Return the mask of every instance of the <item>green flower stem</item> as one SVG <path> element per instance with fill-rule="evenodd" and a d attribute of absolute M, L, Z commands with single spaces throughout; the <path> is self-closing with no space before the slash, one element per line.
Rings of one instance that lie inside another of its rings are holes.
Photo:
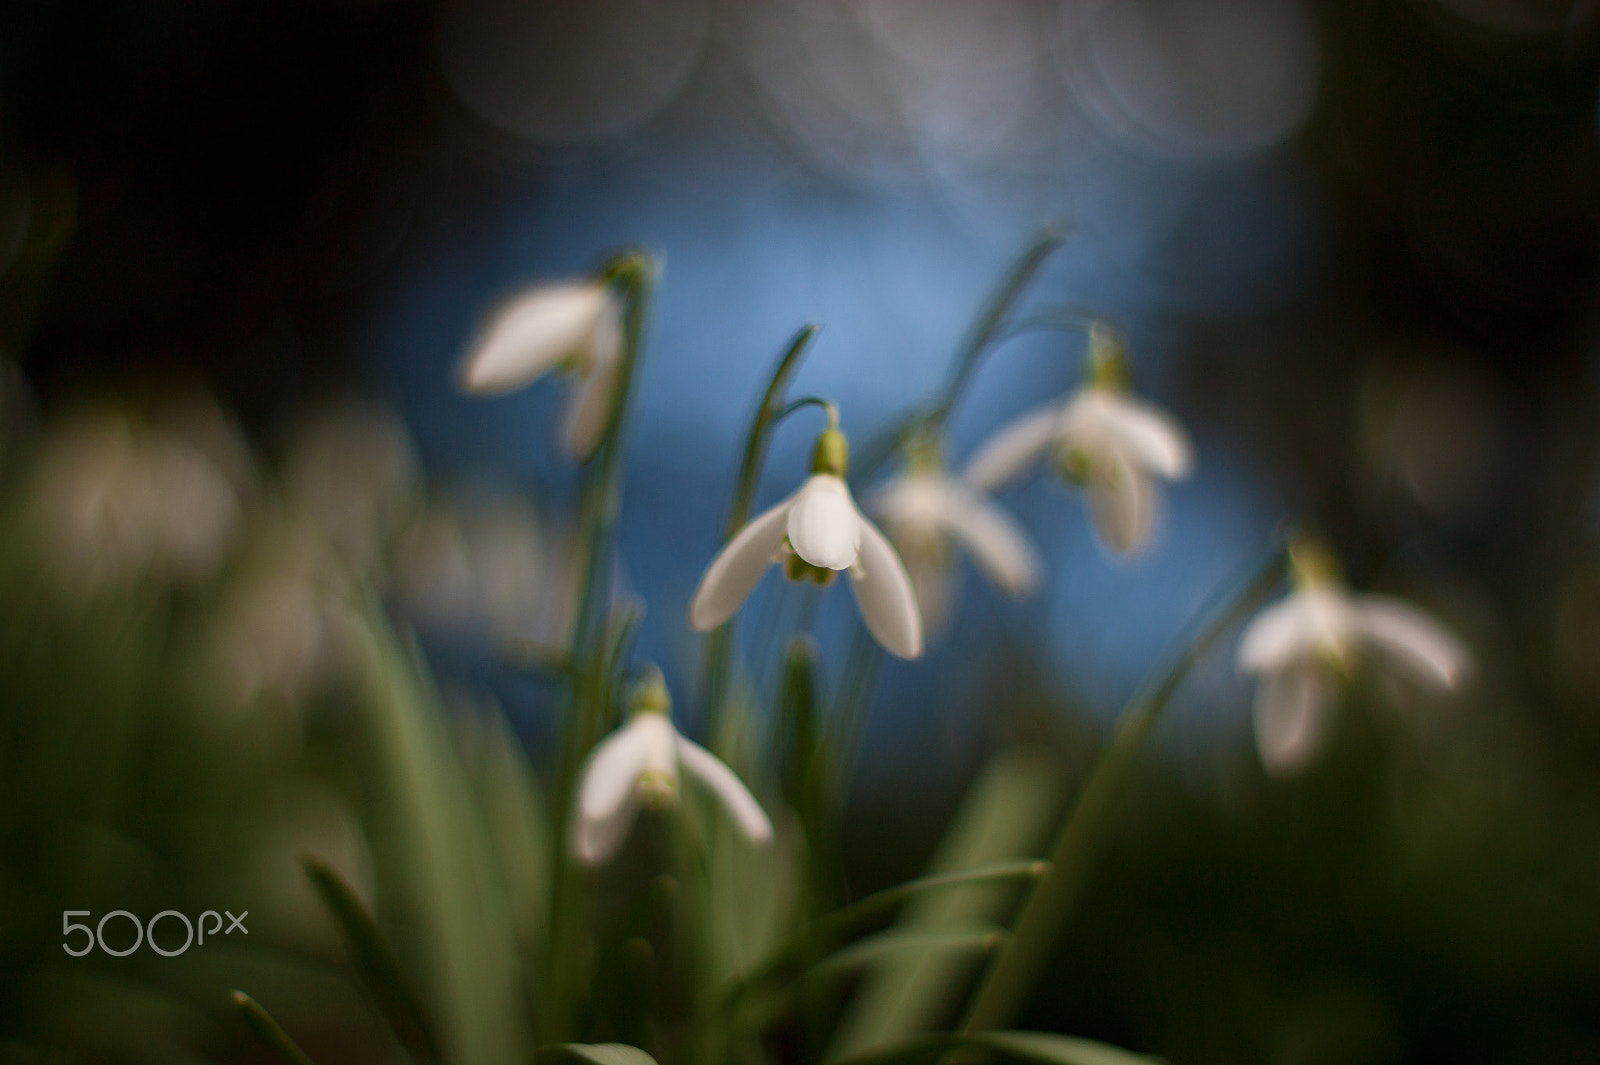
<path fill-rule="evenodd" d="M 1045 261 L 1065 240 L 1065 233 L 1055 226 L 1040 230 L 1007 271 L 958 347 L 951 376 L 932 404 L 924 410 L 912 412 L 900 424 L 873 440 L 864 448 L 856 465 L 857 479 L 868 478 L 891 457 L 899 446 L 918 433 L 938 434 L 982 359 L 993 343 L 1003 335 L 1005 323 L 1012 310 Z"/>
<path fill-rule="evenodd" d="M 1124 710 L 1109 744 L 1090 773 L 1048 853 L 1051 869 L 1031 887 L 1014 922 L 1014 935 L 989 965 L 960 1027 L 967 1033 L 1002 1028 L 1012 1020 L 1055 945 L 1056 937 L 1082 893 L 1140 753 L 1179 683 L 1220 637 L 1252 610 L 1281 582 L 1286 554 L 1282 545 L 1275 546 L 1244 583 L 1229 582 L 1222 587 L 1237 589 L 1213 609 L 1203 611 L 1164 668 L 1152 673 Z"/>
<path fill-rule="evenodd" d="M 781 413 L 786 389 L 818 327 L 808 323 L 796 332 L 780 357 L 747 431 L 733 499 L 722 539 L 724 544 L 738 533 L 747 522 L 770 439 L 771 431 Z M 725 623 L 710 633 L 702 659 L 700 682 L 707 733 L 712 749 L 720 756 L 727 756 L 722 718 L 727 692 L 731 653 L 731 624 Z"/>
<path fill-rule="evenodd" d="M 620 288 L 625 297 L 624 345 L 613 409 L 597 451 L 586 468 L 580 506 L 580 535 L 586 546 L 585 570 L 577 614 L 570 637 L 574 681 L 553 805 L 554 823 L 563 834 L 570 819 L 579 767 L 600 736 L 606 709 L 608 651 L 604 620 L 609 594 L 613 542 L 620 505 L 621 456 L 624 448 L 626 419 L 645 333 L 655 265 L 644 253 L 633 251 L 616 256 L 600 272 L 601 277 Z M 569 1032 L 582 989 L 586 893 L 582 873 L 571 865 L 564 846 L 555 847 L 552 874 L 553 889 L 547 941 L 550 945 L 541 1022 L 548 1037 L 560 1038 Z"/>
<path fill-rule="evenodd" d="M 1008 315 L 1045 261 L 1064 241 L 1065 234 L 1052 226 L 1039 232 L 1010 268 L 959 348 L 954 372 L 927 417 L 925 425 L 930 431 L 937 432 L 942 426 L 989 347 L 999 334 Z"/>
<path fill-rule="evenodd" d="M 571 745 L 580 759 L 597 741 L 602 707 L 595 705 L 604 667 L 604 637 L 601 624 L 607 605 L 613 537 L 620 508 L 620 478 L 626 416 L 633 392 L 633 380 L 642 349 L 653 271 L 650 261 L 638 253 L 627 253 L 607 269 L 626 293 L 627 308 L 624 323 L 624 353 L 618 374 L 617 395 L 599 450 L 586 473 L 581 509 L 581 525 L 587 546 L 584 580 L 579 611 L 572 634 L 573 658 L 586 675 L 577 694 L 576 734 Z"/>
<path fill-rule="evenodd" d="M 736 485 L 736 492 L 725 528 L 724 542 L 732 537 L 746 524 L 770 438 L 770 429 L 780 414 L 785 391 L 791 378 L 798 368 L 805 351 L 820 327 L 808 323 L 799 329 L 790 341 L 774 370 L 748 431 Z"/>
<path fill-rule="evenodd" d="M 1075 308 L 1052 308 L 1013 322 L 995 339 L 1000 340 L 1036 332 L 1059 331 L 1078 333 L 1085 333 L 1092 328 L 1105 322 L 1103 317 L 1087 310 Z"/>

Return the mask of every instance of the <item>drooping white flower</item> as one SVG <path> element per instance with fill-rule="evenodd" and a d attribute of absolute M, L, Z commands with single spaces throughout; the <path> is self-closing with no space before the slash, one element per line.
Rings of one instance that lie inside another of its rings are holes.
<path fill-rule="evenodd" d="M 301 711 L 310 700 L 348 679 L 352 663 L 352 635 L 358 623 L 352 604 L 352 574 L 324 533 L 302 515 L 295 519 L 265 521 L 230 572 L 209 623 L 203 630 L 195 678 L 201 698 L 215 707 L 223 721 L 265 701 L 286 713 L 269 715 L 280 739 L 297 741 Z"/>
<path fill-rule="evenodd" d="M 65 592 L 84 597 L 112 588 L 125 588 L 147 575 L 190 585 L 203 582 L 218 571 L 244 519 L 237 490 L 206 454 L 175 435 L 109 408 L 79 411 L 54 425 L 40 442 L 24 503 L 50 572 Z"/>
<path fill-rule="evenodd" d="M 557 369 L 580 379 L 563 419 L 562 441 L 570 456 L 585 461 L 597 449 L 614 406 L 624 344 L 621 304 L 610 285 L 599 279 L 532 286 L 509 299 L 491 314 L 472 345 L 458 372 L 459 388 L 474 395 L 493 396 L 516 390 Z"/>
<path fill-rule="evenodd" d="M 1153 477 L 1174 480 L 1186 478 L 1193 468 L 1193 449 L 1187 434 L 1169 414 L 1126 393 L 1124 361 L 1119 340 L 1098 326 L 1090 332 L 1090 380 L 1064 402 L 1048 404 L 1022 416 L 988 442 L 970 462 L 963 477 L 982 491 L 992 491 L 1018 477 L 1037 460 L 1049 458 L 1061 478 L 1086 490 L 1091 517 L 1102 544 L 1120 555 L 1135 555 L 1149 545 L 1156 523 L 1159 500 Z"/>
<path fill-rule="evenodd" d="M 1438 692 L 1459 686 L 1471 668 L 1471 654 L 1457 636 L 1427 613 L 1397 598 L 1371 594 L 1354 595 L 1342 588 L 1325 553 L 1301 544 L 1292 555 L 1298 587 L 1290 596 L 1259 613 L 1243 632 L 1237 658 L 1239 670 L 1259 675 L 1253 715 L 1258 749 L 1264 766 L 1271 772 L 1284 775 L 1301 769 L 1315 754 L 1326 733 L 1330 708 L 1342 684 L 1358 666 L 1374 667 Z"/>
<path fill-rule="evenodd" d="M 890 539 L 907 565 L 925 633 L 938 630 L 946 619 L 953 590 L 954 568 L 953 542 L 961 544 L 987 578 L 1008 595 L 1019 596 L 1032 592 L 1038 584 L 1040 567 L 1035 551 L 1026 534 L 1001 508 L 968 483 L 948 476 L 934 459 L 915 452 L 909 470 L 881 487 L 868 499 L 868 509 L 882 520 Z"/>
<path fill-rule="evenodd" d="M 658 671 L 652 669 L 634 693 L 631 721 L 598 744 L 583 767 L 570 841 L 574 856 L 585 865 L 599 865 L 613 856 L 623 843 L 641 807 L 661 807 L 677 801 L 680 767 L 705 784 L 727 810 L 746 837 L 756 844 L 771 841 L 774 832 L 766 813 L 737 776 L 712 753 L 677 733 L 670 720 L 670 699 Z"/>
<path fill-rule="evenodd" d="M 921 657 L 924 631 L 911 582 L 903 563 L 885 536 L 859 511 L 843 478 L 848 447 L 842 434 L 832 427 L 819 436 L 813 453 L 813 475 L 792 495 L 750 521 L 720 551 L 703 576 L 690 606 L 690 625 L 704 632 L 725 622 L 745 600 L 771 563 L 781 562 L 789 579 L 809 578 L 819 584 L 829 584 L 838 571 L 849 571 L 850 585 L 867 628 L 887 651 L 906 660 Z"/>
<path fill-rule="evenodd" d="M 283 482 L 286 507 L 291 513 L 308 517 L 321 531 L 340 557 L 357 572 L 379 574 L 393 541 L 408 522 L 421 500 L 423 475 L 405 423 L 394 411 L 380 404 L 361 400 L 347 400 L 311 411 L 294 429 L 284 460 Z"/>
<path fill-rule="evenodd" d="M 410 615 L 426 625 L 448 628 L 476 628 L 499 640 L 532 639 L 542 615 L 550 608 L 556 575 L 548 573 L 547 550 L 535 513 L 527 502 L 507 495 L 461 502 L 433 500 L 398 538 L 393 569 L 397 596 Z"/>

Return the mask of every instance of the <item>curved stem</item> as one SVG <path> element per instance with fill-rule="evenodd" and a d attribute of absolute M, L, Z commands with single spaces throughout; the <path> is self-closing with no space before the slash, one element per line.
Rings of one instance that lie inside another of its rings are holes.
<path fill-rule="evenodd" d="M 725 528 L 724 541 L 736 534 L 746 523 L 769 440 L 771 424 L 778 415 L 778 409 L 789 380 L 797 369 L 806 348 L 820 327 L 807 323 L 793 336 L 776 366 L 747 433 L 734 498 Z"/>
<path fill-rule="evenodd" d="M 839 422 L 839 413 L 836 404 L 819 396 L 807 396 L 786 405 L 772 417 L 768 426 L 769 430 L 793 413 L 808 406 L 817 406 L 825 411 L 828 429 L 836 430 Z"/>
<path fill-rule="evenodd" d="M 781 414 L 780 405 L 790 379 L 798 368 L 805 351 L 818 329 L 815 324 L 807 324 L 798 330 L 780 356 L 747 431 L 743 453 L 723 538 L 724 543 L 738 533 L 747 521 L 773 427 Z M 731 652 L 731 623 L 723 623 L 709 635 L 702 658 L 699 684 L 708 739 L 714 752 L 725 758 L 730 754 L 724 745 L 722 714 L 726 698 Z"/>
<path fill-rule="evenodd" d="M 1013 307 L 1044 262 L 1064 241 L 1066 233 L 1054 227 L 1048 227 L 1040 232 L 1011 267 L 963 342 L 952 375 L 926 419 L 927 428 L 934 431 L 940 429 Z"/>
<path fill-rule="evenodd" d="M 965 1032 L 1003 1028 L 1013 1019 L 1055 945 L 1056 937 L 1083 891 L 1117 808 L 1117 801 L 1131 778 L 1136 759 L 1177 687 L 1212 645 L 1282 581 L 1286 548 L 1277 543 L 1242 583 L 1227 581 L 1221 588 L 1234 589 L 1218 604 L 1202 610 L 1184 638 L 1169 655 L 1164 667 L 1152 672 L 1122 713 L 1110 742 L 1098 760 L 1062 824 L 1049 853 L 1050 871 L 1032 886 L 1013 924 L 1014 934 L 989 965 L 960 1027 Z"/>
<path fill-rule="evenodd" d="M 585 569 L 577 613 L 570 636 L 573 684 L 566 717 L 552 811 L 554 823 L 563 834 L 569 821 L 579 766 L 596 741 L 604 721 L 608 659 L 604 619 L 609 593 L 613 543 L 620 506 L 621 453 L 636 368 L 641 356 L 654 268 L 650 259 L 641 252 L 624 252 L 602 267 L 599 276 L 621 289 L 626 303 L 622 360 L 618 372 L 616 397 L 596 454 L 586 466 L 581 497 L 580 534 L 586 546 Z M 571 975 L 581 969 L 581 932 L 587 921 L 581 875 L 568 860 L 565 846 L 553 847 L 552 896 L 547 941 L 550 945 L 550 974 L 541 1021 L 548 1035 L 565 1037 L 572 1029 L 575 1011 L 583 992 Z"/>
<path fill-rule="evenodd" d="M 1047 310 L 1013 322 L 996 339 L 1003 340 L 1035 332 L 1058 331 L 1087 333 L 1097 326 L 1105 327 L 1108 323 L 1105 318 L 1088 311 L 1074 308 L 1057 308 Z"/>
<path fill-rule="evenodd" d="M 627 308 L 624 320 L 624 347 L 617 383 L 617 393 L 600 447 L 586 471 L 581 506 L 581 525 L 586 546 L 585 572 L 577 617 L 571 634 L 572 658 L 580 672 L 574 701 L 575 717 L 569 727 L 564 785 L 569 783 L 577 761 L 596 741 L 603 709 L 596 698 L 603 688 L 605 658 L 602 620 L 608 597 L 613 538 L 620 509 L 621 458 L 627 414 L 647 316 L 652 271 L 643 255 L 628 252 L 603 269 L 626 293 Z M 565 797 L 571 789 L 564 786 L 560 794 Z"/>
<path fill-rule="evenodd" d="M 951 376 L 932 404 L 923 410 L 911 412 L 897 425 L 868 443 L 856 465 L 858 479 L 870 477 L 906 439 L 920 431 L 937 434 L 987 351 L 998 336 L 1007 317 L 1044 262 L 1065 240 L 1066 230 L 1056 227 L 1046 227 L 1039 232 L 1007 271 L 958 347 Z"/>

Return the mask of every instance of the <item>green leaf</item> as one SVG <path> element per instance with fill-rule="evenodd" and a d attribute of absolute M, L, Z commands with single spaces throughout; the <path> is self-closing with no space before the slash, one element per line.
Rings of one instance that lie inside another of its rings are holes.
<path fill-rule="evenodd" d="M 971 869 L 922 877 L 882 890 L 828 915 L 819 922 L 819 930 L 832 932 L 845 930 L 924 893 L 990 881 L 1019 880 L 1036 880 L 1048 872 L 1051 864 L 1041 859 L 1021 859 L 996 862 Z"/>
<path fill-rule="evenodd" d="M 493 855 L 502 878 L 511 924 L 519 941 L 535 952 L 542 948 L 551 893 L 553 833 L 538 785 L 520 742 L 497 707 L 492 706 L 469 722 L 477 727 L 470 732 L 470 772 Z"/>
<path fill-rule="evenodd" d="M 825 957 L 807 972 L 807 977 L 843 973 L 909 952 L 920 956 L 987 952 L 1001 944 L 1007 934 L 1003 930 L 990 925 L 963 929 L 915 930 L 893 930 L 867 937 Z"/>
<path fill-rule="evenodd" d="M 616 1043 L 592 1044 L 566 1043 L 540 1048 L 540 1056 L 560 1054 L 596 1065 L 657 1065 L 655 1059 L 643 1050 L 627 1044 Z"/>
<path fill-rule="evenodd" d="M 723 541 L 732 540 L 748 519 L 770 438 L 772 425 L 791 378 L 797 370 L 818 327 L 808 323 L 794 334 L 777 363 L 754 413 L 746 436 L 733 499 L 727 518 Z M 732 625 L 725 623 L 712 632 L 704 645 L 700 670 L 699 691 L 705 713 L 708 742 L 713 752 L 726 760 L 731 753 L 725 740 L 723 718 L 731 694 L 729 677 L 732 651 Z"/>
<path fill-rule="evenodd" d="M 1251 567 L 1245 580 L 1231 575 L 1199 611 L 1166 657 L 1145 679 L 1118 720 L 1113 736 L 1079 791 L 1050 848 L 1051 874 L 1033 885 L 1013 922 L 1014 937 L 993 959 L 970 1002 L 960 1027 L 967 1031 L 999 1028 L 1015 1018 L 1055 947 L 1056 938 L 1084 890 L 1136 768 L 1139 755 L 1179 684 L 1219 638 L 1250 613 L 1281 581 L 1285 557 L 1285 548 L 1277 544 Z"/>
<path fill-rule="evenodd" d="M 826 949 L 830 942 L 862 923 L 878 916 L 890 909 L 923 893 L 991 881 L 1036 879 L 1048 869 L 1048 863 L 1033 859 L 995 863 L 970 870 L 921 878 L 891 887 L 831 913 L 790 937 L 756 970 L 738 980 L 735 986 L 724 992 L 723 999 L 730 1000 L 750 989 L 774 980 L 804 963 L 806 959 Z"/>
<path fill-rule="evenodd" d="M 1027 1031 L 998 1031 L 967 1033 L 938 1033 L 907 1040 L 838 1059 L 834 1065 L 896 1065 L 937 1057 L 951 1050 L 967 1048 L 995 1053 L 1004 1058 L 1055 1065 L 1157 1065 L 1162 1059 L 1134 1053 L 1108 1044 L 1059 1034 Z"/>
<path fill-rule="evenodd" d="M 383 776 L 378 792 L 397 851 L 403 907 L 415 923 L 417 950 L 440 1024 L 441 1041 L 449 1060 L 457 1065 L 494 1065 L 522 1057 L 525 1045 L 525 1008 L 511 919 L 480 812 L 436 693 L 416 651 L 396 637 L 378 603 L 369 600 L 364 613 L 365 705 Z"/>
<path fill-rule="evenodd" d="M 1055 758 L 1043 753 L 1018 751 L 999 755 L 973 786 L 930 865 L 930 876 L 975 872 L 1036 853 L 1048 834 L 1060 801 L 1060 770 Z M 885 958 L 871 968 L 826 1057 L 830 1059 L 896 1043 L 917 1032 L 938 1026 L 952 1013 L 971 966 L 947 951 L 913 950 Z M 997 877 L 921 893 L 910 901 L 895 927 L 907 931 L 933 932 L 1002 922 L 1017 893 L 1017 886 Z"/>
<path fill-rule="evenodd" d="M 249 995 L 239 990 L 232 990 L 230 998 L 254 1033 L 262 1043 L 290 1065 L 314 1065 L 311 1059 L 288 1035 L 269 1013 Z"/>
<path fill-rule="evenodd" d="M 358 976 L 373 995 L 380 1010 L 400 1041 L 416 1055 L 430 1061 L 441 1060 L 440 1044 L 424 1008 L 405 977 L 395 953 L 365 905 L 352 889 L 332 867 L 314 856 L 303 858 L 304 869 L 313 886 L 345 936 Z"/>

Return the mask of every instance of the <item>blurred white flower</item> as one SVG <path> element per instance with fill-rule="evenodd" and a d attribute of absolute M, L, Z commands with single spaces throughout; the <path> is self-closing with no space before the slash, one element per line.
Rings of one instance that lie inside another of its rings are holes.
<path fill-rule="evenodd" d="M 571 833 L 571 848 L 578 861 L 588 865 L 600 865 L 616 853 L 632 826 L 641 807 L 658 808 L 676 803 L 680 766 L 704 783 L 724 806 L 747 838 L 756 844 L 771 841 L 774 832 L 768 816 L 736 775 L 710 752 L 677 733 L 670 720 L 670 700 L 659 672 L 653 669 L 633 694 L 632 716 L 628 724 L 601 742 L 591 753 L 582 770 L 577 807 Z"/>
<path fill-rule="evenodd" d="M 203 453 L 172 435 L 132 421 L 127 415 L 111 410 L 93 410 L 67 416 L 46 433 L 33 466 L 28 508 L 51 570 L 68 592 L 82 596 L 127 585 L 149 575 L 191 585 L 215 574 L 241 522 L 241 508 L 233 485 Z"/>
<path fill-rule="evenodd" d="M 293 433 L 284 466 L 284 490 L 289 510 L 311 517 L 348 565 L 366 576 L 376 576 L 390 543 L 414 510 L 420 492 L 421 476 L 405 424 L 395 413 L 377 403 L 350 401 L 313 412 Z"/>
<path fill-rule="evenodd" d="M 295 712 L 309 699 L 336 684 L 348 667 L 350 631 L 355 622 L 349 602 L 348 578 L 319 531 L 307 525 L 281 525 L 273 521 L 263 528 L 231 577 L 204 636 L 203 667 L 199 674 L 204 700 L 234 714 L 267 699 Z M 296 733 L 299 719 L 294 713 L 277 717 L 284 733 Z"/>
<path fill-rule="evenodd" d="M 1186 433 L 1168 413 L 1129 396 L 1124 385 L 1125 365 L 1119 341 L 1108 331 L 1096 326 L 1090 336 L 1091 380 L 1063 402 L 1052 403 L 1024 415 L 1000 432 L 972 458 L 963 476 L 971 485 L 990 492 L 1016 478 L 1033 463 L 1048 456 L 1062 479 L 1085 489 L 1094 526 L 1103 545 L 1119 555 L 1136 555 L 1149 545 L 1156 523 L 1159 499 L 1153 477 L 1175 480 L 1188 477 L 1193 465 L 1193 448 Z"/>
<path fill-rule="evenodd" d="M 498 639 L 533 638 L 547 609 L 546 549 L 533 508 L 517 498 L 504 497 L 459 507 L 443 502 L 432 503 L 413 520 L 396 544 L 394 564 L 396 591 L 409 613 L 425 624 L 448 627 L 477 626 Z"/>
<path fill-rule="evenodd" d="M 843 479 L 847 449 L 843 435 L 831 427 L 818 437 L 813 459 L 813 474 L 797 492 L 750 521 L 722 548 L 703 576 L 690 606 L 690 625 L 704 632 L 725 622 L 746 599 L 771 562 L 782 562 L 786 576 L 795 581 L 808 577 L 821 586 L 830 583 L 837 571 L 850 571 L 850 585 L 867 628 L 888 652 L 905 659 L 918 658 L 923 651 L 923 628 L 908 572 L 888 540 L 857 508 Z"/>
<path fill-rule="evenodd" d="M 581 461 L 590 457 L 598 447 L 614 406 L 624 344 L 622 308 L 609 285 L 599 279 L 534 286 L 511 298 L 489 317 L 472 345 L 458 373 L 458 386 L 468 393 L 491 396 L 513 391 L 552 371 L 561 370 L 581 380 L 566 410 L 562 432 L 563 443 L 569 455 Z"/>
<path fill-rule="evenodd" d="M 1255 735 L 1263 765 L 1273 774 L 1290 774 L 1306 766 L 1325 737 L 1329 711 L 1339 689 L 1358 666 L 1372 666 L 1435 691 L 1449 690 L 1460 684 L 1471 668 L 1472 656 L 1460 639 L 1430 615 L 1399 599 L 1374 594 L 1352 595 L 1342 587 L 1326 554 L 1317 548 L 1299 544 L 1291 555 L 1298 588 L 1289 596 L 1258 614 L 1244 630 L 1238 652 L 1238 669 L 1260 677 L 1254 704 Z"/>
<path fill-rule="evenodd" d="M 936 458 L 927 460 L 914 454 L 909 471 L 881 486 L 868 500 L 868 509 L 882 520 L 889 537 L 906 563 L 925 633 L 937 631 L 948 617 L 955 575 L 953 541 L 963 547 L 986 577 L 1009 596 L 1030 594 L 1039 584 L 1040 566 L 1035 551 L 1025 532 L 997 505 L 972 486 L 948 475 L 938 467 Z"/>

